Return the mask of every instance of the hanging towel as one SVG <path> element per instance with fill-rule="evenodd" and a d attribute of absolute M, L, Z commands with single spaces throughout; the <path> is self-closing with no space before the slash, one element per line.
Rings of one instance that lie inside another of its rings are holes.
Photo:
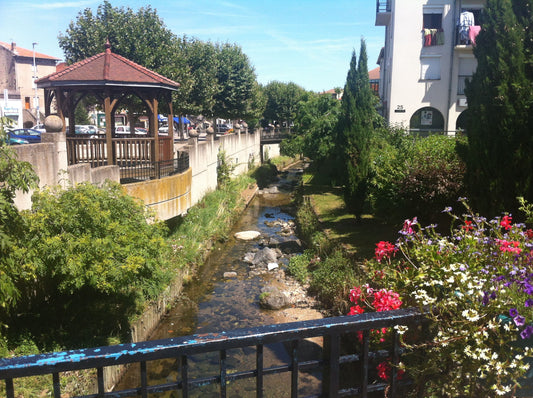
<path fill-rule="evenodd" d="M 424 29 L 424 45 L 425 47 L 433 45 L 432 44 L 432 36 L 431 29 Z"/>
<path fill-rule="evenodd" d="M 442 31 L 438 31 L 435 35 L 435 45 L 444 45 L 445 43 L 445 38 L 444 31 L 440 30 Z"/>
<path fill-rule="evenodd" d="M 477 26 L 470 26 L 469 29 L 469 38 L 473 46 L 474 44 L 475 46 L 475 40 L 481 29 L 481 26 L 475 25 Z"/>

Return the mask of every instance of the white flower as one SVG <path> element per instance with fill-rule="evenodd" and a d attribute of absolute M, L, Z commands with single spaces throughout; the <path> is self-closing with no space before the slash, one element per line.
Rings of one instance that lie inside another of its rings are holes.
<path fill-rule="evenodd" d="M 393 328 L 396 329 L 397 333 L 401 335 L 403 335 L 407 330 L 408 332 L 408 326 L 404 325 L 397 325 Z"/>
<path fill-rule="evenodd" d="M 472 322 L 475 322 L 480 319 L 480 317 L 477 311 L 473 309 L 467 309 L 462 312 L 462 316 L 466 319 Z"/>

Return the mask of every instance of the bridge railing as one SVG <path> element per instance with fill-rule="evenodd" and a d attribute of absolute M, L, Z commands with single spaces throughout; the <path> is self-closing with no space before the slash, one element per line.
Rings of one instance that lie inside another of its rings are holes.
<path fill-rule="evenodd" d="M 285 129 L 274 128 L 270 129 L 261 129 L 261 142 L 272 142 L 270 141 L 278 142 L 285 138 L 287 138 L 290 134 L 290 133 L 289 129 Z"/>
<path fill-rule="evenodd" d="M 321 370 L 321 394 L 312 395 L 332 397 L 354 395 L 366 397 L 371 393 L 386 390 L 389 397 L 401 396 L 399 390 L 409 384 L 408 380 L 399 380 L 397 366 L 404 351 L 399 342 L 399 336 L 393 327 L 399 325 L 421 325 L 425 318 L 418 310 L 412 309 L 399 310 L 329 318 L 283 324 L 277 324 L 245 329 L 152 341 L 21 357 L 0 359 L 0 379 L 5 380 L 6 396 L 12 398 L 19 396 L 14 388 L 14 379 L 40 375 L 52 375 L 52 385 L 50 390 L 56 398 L 61 397 L 61 378 L 63 373 L 88 369 L 96 369 L 96 379 L 97 391 L 91 395 L 84 395 L 85 398 L 148 396 L 149 394 L 170 391 L 181 391 L 181 397 L 187 397 L 200 387 L 211 384 L 216 384 L 221 398 L 232 392 L 230 383 L 243 379 L 255 379 L 255 396 L 262 397 L 265 393 L 264 376 L 285 373 L 290 374 L 290 385 L 286 396 L 297 397 L 299 373 L 315 369 Z M 104 389 L 104 368 L 109 366 L 133 364 L 140 364 L 140 386 L 108 393 Z M 177 379 L 156 385 L 148 377 L 147 362 L 161 359 L 173 359 L 181 370 Z M 219 364 L 217 373 L 210 376 L 204 374 L 196 378 L 191 377 L 188 358 L 194 354 L 218 352 Z M 255 346 L 255 365 L 253 369 L 234 370 L 228 368 L 227 350 L 238 348 L 253 350 Z M 265 367 L 262 350 L 267 344 L 283 343 L 288 349 L 288 361 L 283 365 Z M 299 359 L 299 347 L 306 338 L 323 337 L 322 357 L 304 361 Z M 391 327 L 392 343 L 388 349 L 372 352 L 370 345 L 371 330 Z M 373 380 L 371 376 L 371 362 L 390 360 L 391 366 L 390 380 L 386 383 Z M 348 337 L 356 341 L 356 332 L 363 338 L 358 352 L 345 352 L 340 340 Z M 356 364 L 354 372 L 348 379 L 356 384 L 345 386 L 346 378 L 340 378 L 340 369 L 347 364 Z"/>

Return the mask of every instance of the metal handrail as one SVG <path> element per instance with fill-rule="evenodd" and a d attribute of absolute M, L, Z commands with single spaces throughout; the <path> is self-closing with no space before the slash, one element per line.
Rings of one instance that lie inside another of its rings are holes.
<path fill-rule="evenodd" d="M 406 325 L 421 324 L 426 318 L 418 309 L 404 309 L 392 311 L 370 313 L 264 326 L 230 331 L 103 347 L 21 357 L 0 359 L 0 379 L 5 380 L 7 398 L 15 398 L 14 379 L 32 376 L 52 374 L 54 397 L 59 398 L 61 394 L 60 373 L 88 369 L 96 369 L 98 392 L 84 398 L 147 396 L 151 393 L 180 390 L 183 397 L 188 397 L 193 388 L 209 384 L 218 384 L 221 397 L 225 397 L 230 381 L 255 377 L 256 397 L 262 397 L 264 392 L 263 377 L 267 375 L 291 372 L 291 397 L 298 397 L 298 371 L 322 368 L 322 396 L 334 397 L 355 394 L 365 397 L 371 392 L 387 390 L 389 397 L 399 396 L 398 389 L 409 381 L 399 381 L 396 366 L 404 352 L 395 329 L 391 329 L 393 336 L 391 349 L 375 352 L 370 351 L 370 330 Z M 104 392 L 104 367 L 140 363 L 141 386 L 113 392 Z M 162 384 L 149 384 L 146 362 L 167 358 L 178 359 L 181 366 L 181 375 L 179 380 Z M 192 379 L 188 372 L 188 357 L 196 353 L 219 352 L 219 373 L 215 376 Z M 227 370 L 227 351 L 234 348 L 256 347 L 256 368 L 232 373 Z M 290 360 L 284 366 L 263 367 L 263 346 L 275 343 L 290 343 Z M 298 345 L 301 340 L 315 337 L 324 337 L 322 357 L 303 362 L 298 360 Z M 378 358 L 391 358 L 392 371 L 390 383 L 369 381 L 369 362 Z M 340 389 L 340 366 L 348 363 L 359 363 L 360 384 Z M 341 338 L 356 332 L 362 332 L 361 352 L 341 355 Z"/>

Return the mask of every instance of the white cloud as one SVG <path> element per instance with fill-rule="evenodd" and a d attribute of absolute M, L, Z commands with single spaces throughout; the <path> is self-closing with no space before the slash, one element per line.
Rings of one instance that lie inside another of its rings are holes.
<path fill-rule="evenodd" d="M 43 3 L 34 3 L 32 6 L 39 9 L 52 9 L 73 8 L 80 8 L 87 7 L 95 2 L 91 0 L 82 0 L 80 1 L 65 2 Z"/>

